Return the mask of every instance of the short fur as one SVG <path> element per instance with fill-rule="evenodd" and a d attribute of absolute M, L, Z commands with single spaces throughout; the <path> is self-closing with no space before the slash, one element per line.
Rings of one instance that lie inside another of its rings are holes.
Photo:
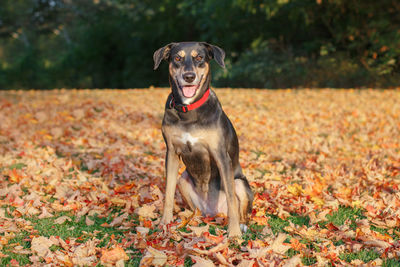
<path fill-rule="evenodd" d="M 162 126 L 162 133 L 167 146 L 166 161 L 166 174 L 167 178 L 166 193 L 163 215 L 161 222 L 165 224 L 171 222 L 173 218 L 172 214 L 175 191 L 177 184 L 183 197 L 191 209 L 199 208 L 204 215 L 215 215 L 221 212 L 227 213 L 229 219 L 228 230 L 229 236 L 237 236 L 241 234 L 239 223 L 246 223 L 248 215 L 252 209 L 253 194 L 239 163 L 239 147 L 237 135 L 232 124 L 224 112 L 215 93 L 211 91 L 207 101 L 198 108 L 185 113 L 177 110 L 170 105 L 172 96 L 176 104 L 187 105 L 198 101 L 210 87 L 211 79 L 209 61 L 214 58 L 221 67 L 225 67 L 224 62 L 225 53 L 220 47 L 201 42 L 186 42 L 184 43 L 171 43 L 157 50 L 154 54 L 154 69 L 157 69 L 163 59 L 169 62 L 169 79 L 172 91 L 172 95 L 167 101 Z M 180 157 L 187 168 L 182 177 L 178 178 L 179 161 Z M 184 88 L 196 88 L 197 88 L 193 96 L 184 93 Z"/>

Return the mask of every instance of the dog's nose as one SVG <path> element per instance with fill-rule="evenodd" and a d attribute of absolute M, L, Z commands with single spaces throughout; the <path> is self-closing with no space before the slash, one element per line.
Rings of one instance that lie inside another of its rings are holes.
<path fill-rule="evenodd" d="M 187 72 L 183 74 L 183 78 L 186 82 L 190 83 L 193 82 L 196 76 L 194 72 Z"/>

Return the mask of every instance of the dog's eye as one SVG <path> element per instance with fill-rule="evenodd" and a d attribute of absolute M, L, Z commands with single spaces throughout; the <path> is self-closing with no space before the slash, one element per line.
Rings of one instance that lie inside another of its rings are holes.
<path fill-rule="evenodd" d="M 196 56 L 195 59 L 196 61 L 200 61 L 204 58 L 201 56 Z"/>
<path fill-rule="evenodd" d="M 175 59 L 175 61 L 181 61 L 181 57 L 180 56 L 176 56 Z"/>

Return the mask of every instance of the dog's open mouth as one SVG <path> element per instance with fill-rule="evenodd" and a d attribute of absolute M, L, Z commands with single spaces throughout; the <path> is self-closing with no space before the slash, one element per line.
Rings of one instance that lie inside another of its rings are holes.
<path fill-rule="evenodd" d="M 178 81 L 178 84 L 181 89 L 183 96 L 187 98 L 191 98 L 194 97 L 201 83 L 203 76 L 201 76 L 199 83 L 194 85 L 180 85 Z"/>
<path fill-rule="evenodd" d="M 196 93 L 198 86 L 199 85 L 191 85 L 189 86 L 183 86 L 181 87 L 183 95 L 185 96 L 183 97 L 189 98 L 193 97 Z"/>

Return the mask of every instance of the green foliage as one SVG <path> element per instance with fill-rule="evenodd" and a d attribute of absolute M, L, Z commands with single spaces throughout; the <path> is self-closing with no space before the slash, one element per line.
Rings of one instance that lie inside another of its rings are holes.
<path fill-rule="evenodd" d="M 309 227 L 309 224 L 310 220 L 309 216 L 303 216 L 295 214 L 292 214 L 292 216 L 288 217 L 287 220 L 282 219 L 275 215 L 269 214 L 266 215 L 271 217 L 268 221 L 268 223 L 272 230 L 274 234 L 276 234 L 280 232 L 287 232 L 283 229 L 291 224 L 288 222 L 290 221 L 294 224 L 301 226 L 305 226 Z"/>
<path fill-rule="evenodd" d="M 357 259 L 361 260 L 366 263 L 373 260 L 377 259 L 380 255 L 380 254 L 373 250 L 362 250 L 356 253 L 341 253 L 339 256 L 340 259 L 345 260 L 345 261 L 350 263 L 352 261 Z"/>
<path fill-rule="evenodd" d="M 385 267 L 399 267 L 400 265 L 400 261 L 399 259 L 391 258 L 392 259 L 388 259 L 384 260 L 382 266 Z"/>
<path fill-rule="evenodd" d="M 306 266 L 309 266 L 314 264 L 317 263 L 317 259 L 314 257 L 303 257 L 301 260 L 302 264 Z"/>
<path fill-rule="evenodd" d="M 15 169 L 20 170 L 28 165 L 24 164 L 25 163 L 16 163 L 8 166 L 6 167 L 11 170 Z"/>
<path fill-rule="evenodd" d="M 328 214 L 327 217 L 328 221 L 333 223 L 335 225 L 339 226 L 344 224 L 347 220 L 351 220 L 352 224 L 354 224 L 357 219 L 362 219 L 367 218 L 363 215 L 363 211 L 362 209 L 349 207 L 344 206 L 340 206 L 336 212 L 335 212 L 331 215 Z"/>
<path fill-rule="evenodd" d="M 284 254 L 289 258 L 291 258 L 296 255 L 300 253 L 300 252 L 295 250 L 291 248 Z"/>
<path fill-rule="evenodd" d="M 12 259 L 15 259 L 20 265 L 25 266 L 23 265 L 28 265 L 31 263 L 29 259 L 30 254 L 27 255 L 17 254 L 6 250 L 4 254 L 8 255 L 8 257 L 1 258 L 0 261 L 0 265 L 3 266 L 11 266 L 10 263 Z"/>
<path fill-rule="evenodd" d="M 305 225 L 303 226 L 309 227 L 309 225 L 310 219 L 308 215 L 306 216 L 296 215 L 292 215 L 292 216 L 288 218 L 291 222 L 297 225 L 301 226 Z"/>
<path fill-rule="evenodd" d="M 256 240 L 257 238 L 259 239 L 263 239 L 265 236 L 261 233 L 265 226 L 261 225 L 250 225 L 246 232 L 242 235 L 242 239 L 245 241 L 252 240 Z"/>
<path fill-rule="evenodd" d="M 75 216 L 71 216 L 71 221 L 66 220 L 63 224 L 57 225 L 53 221 L 57 218 L 46 218 L 42 219 L 30 218 L 35 228 L 41 236 L 49 237 L 52 236 L 59 236 L 64 239 L 72 237 L 76 238 L 81 237 L 83 241 L 91 237 L 83 232 L 92 233 L 97 230 L 98 231 L 97 238 L 102 238 L 106 233 L 110 234 L 115 234 L 115 236 L 123 236 L 123 231 L 115 229 L 111 227 L 103 227 L 100 225 L 106 222 L 109 223 L 112 221 L 111 213 L 108 218 L 99 218 L 95 216 L 90 218 L 95 222 L 93 225 L 89 226 L 85 223 L 85 217 L 82 217 L 79 221 L 75 222 L 76 219 Z"/>
<path fill-rule="evenodd" d="M 186 257 L 184 261 L 184 267 L 189 267 L 194 265 L 194 264 L 191 258 L 190 257 Z"/>
<path fill-rule="evenodd" d="M 268 223 L 272 230 L 274 234 L 276 234 L 280 232 L 285 232 L 284 229 L 285 227 L 289 226 L 289 222 L 282 219 L 276 216 L 272 215 L 271 214 L 271 218 L 268 221 Z"/>
<path fill-rule="evenodd" d="M 30 264 L 29 256 L 31 256 L 31 254 L 21 254 L 13 253 L 12 251 L 14 246 L 19 245 L 20 245 L 25 249 L 29 249 L 31 244 L 31 243 L 25 240 L 29 235 L 29 232 L 25 231 L 21 231 L 23 232 L 19 233 L 13 238 L 8 241 L 8 245 L 4 246 L 2 253 L 9 256 L 0 259 L 0 265 L 3 266 L 7 266 L 9 265 L 11 260 L 14 259 L 18 261 L 20 265 L 25 265 Z"/>
<path fill-rule="evenodd" d="M 2 0 L 0 4 L 0 88 L 52 88 L 56 87 L 77 88 L 125 88 L 167 85 L 167 68 L 163 65 L 157 73 L 153 71 L 152 53 L 158 48 L 170 42 L 200 40 L 216 44 L 227 50 L 226 62 L 227 70 L 214 66 L 214 84 L 218 86 L 274 88 L 289 87 L 349 87 L 372 86 L 385 87 L 398 85 L 400 64 L 400 21 L 396 18 L 400 8 L 395 1 L 366 1 L 266 0 L 256 1 L 234 0 L 206 0 L 202 1 L 186 0 L 145 1 L 133 0 L 90 0 L 74 1 L 52 0 Z"/>

